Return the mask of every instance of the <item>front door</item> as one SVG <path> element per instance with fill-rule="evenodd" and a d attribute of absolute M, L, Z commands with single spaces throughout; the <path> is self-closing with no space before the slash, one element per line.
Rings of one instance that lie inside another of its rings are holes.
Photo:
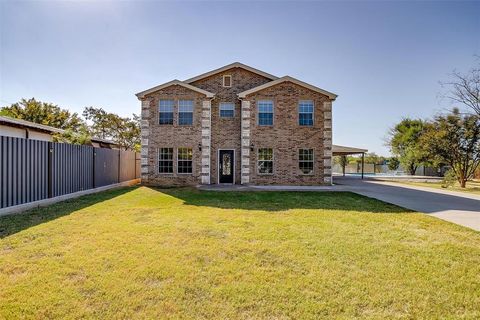
<path fill-rule="evenodd" d="M 219 153 L 219 183 L 233 183 L 234 177 L 234 172 L 233 168 L 234 162 L 234 151 L 232 150 L 220 150 Z"/>

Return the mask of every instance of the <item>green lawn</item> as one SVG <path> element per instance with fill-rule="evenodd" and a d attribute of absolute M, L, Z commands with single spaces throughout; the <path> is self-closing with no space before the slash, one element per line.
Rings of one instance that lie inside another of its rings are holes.
<path fill-rule="evenodd" d="M 397 180 L 393 180 L 392 182 L 400 183 L 410 185 L 425 187 L 429 187 L 438 189 L 456 191 L 470 193 L 480 195 L 480 181 L 468 181 L 466 187 L 467 188 L 461 188 L 459 184 L 457 182 L 454 186 L 446 188 L 443 188 L 441 182 L 405 182 Z"/>
<path fill-rule="evenodd" d="M 33 211 L 27 214 L 0 218 L 0 319 L 46 318 L 153 319 L 159 318 L 234 319 L 407 318 L 480 318 L 480 233 L 433 218 L 351 193 L 293 192 L 205 192 L 189 189 L 157 189 L 132 187 L 91 195 Z"/>

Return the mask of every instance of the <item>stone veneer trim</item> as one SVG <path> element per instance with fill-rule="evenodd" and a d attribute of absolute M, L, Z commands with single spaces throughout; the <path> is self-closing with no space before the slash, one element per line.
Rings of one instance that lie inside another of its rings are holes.
<path fill-rule="evenodd" d="M 250 146 L 250 101 L 241 100 L 241 105 L 241 184 L 248 184 L 250 181 Z"/>
<path fill-rule="evenodd" d="M 204 184 L 211 184 L 211 100 L 204 100 L 202 104 L 202 119 L 201 123 L 202 127 L 202 152 L 201 156 L 202 160 L 201 183 Z"/>
<path fill-rule="evenodd" d="M 324 146 L 324 184 L 332 184 L 332 124 L 332 101 L 327 101 L 323 103 L 324 119 L 324 140 L 323 138 Z"/>

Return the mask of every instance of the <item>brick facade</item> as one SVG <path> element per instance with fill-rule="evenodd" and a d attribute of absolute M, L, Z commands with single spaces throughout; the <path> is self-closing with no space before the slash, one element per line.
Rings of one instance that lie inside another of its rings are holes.
<path fill-rule="evenodd" d="M 235 154 L 234 179 L 236 184 L 247 184 L 312 185 L 331 184 L 332 130 L 332 98 L 322 93 L 289 81 L 285 81 L 247 95 L 239 100 L 239 93 L 270 83 L 276 79 L 238 67 L 234 67 L 190 82 L 186 85 L 172 85 L 138 96 L 142 103 L 142 183 L 149 185 L 190 185 L 219 183 L 218 176 L 218 152 L 222 149 L 233 149 Z M 262 175 L 257 173 L 257 148 L 272 148 L 274 153 L 273 175 Z M 257 100 L 272 100 L 274 104 L 274 126 L 258 126 Z M 177 151 L 178 147 L 190 147 L 193 152 L 193 174 L 177 174 Z M 174 172 L 170 174 L 158 174 L 158 148 L 174 148 Z M 299 126 L 298 113 L 298 104 L 300 100 L 312 100 L 314 104 L 314 125 L 309 127 Z M 174 125 L 159 125 L 159 99 L 175 100 Z M 178 100 L 194 100 L 193 126 L 178 125 Z M 314 169 L 312 174 L 306 175 L 301 173 L 298 164 L 298 148 L 307 148 L 314 149 Z M 235 113 L 233 118 L 221 118 L 219 108 L 221 102 L 235 103 Z M 223 87 L 223 75 L 232 75 L 232 87 Z M 213 98 L 207 97 L 203 90 L 214 94 Z"/>
<path fill-rule="evenodd" d="M 328 97 L 292 83 L 286 82 L 247 96 L 252 112 L 250 112 L 250 142 L 254 149 L 250 154 L 250 183 L 262 185 L 272 184 L 291 185 L 316 185 L 324 183 L 324 170 L 331 167 L 325 168 L 324 138 L 331 135 L 331 129 L 324 128 L 324 102 L 328 102 Z M 273 175 L 261 175 L 257 173 L 257 148 L 273 148 L 274 156 Z M 274 104 L 274 117 L 273 126 L 258 126 L 258 116 L 256 104 L 258 100 L 272 100 Z M 299 125 L 298 114 L 298 104 L 299 100 L 314 100 L 314 125 L 308 127 Z M 298 148 L 314 149 L 314 167 L 313 174 L 307 175 L 301 173 L 298 164 Z"/>

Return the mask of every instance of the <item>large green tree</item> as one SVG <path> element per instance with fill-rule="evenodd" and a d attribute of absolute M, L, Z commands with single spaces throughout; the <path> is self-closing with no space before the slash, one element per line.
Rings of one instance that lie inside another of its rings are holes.
<path fill-rule="evenodd" d="M 425 124 L 423 120 L 419 119 L 415 119 L 405 118 L 393 128 L 390 131 L 390 136 L 388 142 L 392 153 L 397 157 L 404 168 L 408 170 L 410 175 L 414 175 L 419 165 L 423 164 L 428 160 L 428 156 L 419 144 L 419 140 L 424 129 Z"/>
<path fill-rule="evenodd" d="M 480 164 L 480 117 L 475 114 L 461 114 L 458 109 L 454 109 L 451 113 L 444 115 L 438 115 L 430 122 L 425 125 L 425 129 L 422 135 L 420 143 L 421 147 L 426 150 L 430 157 L 438 162 L 442 162 L 448 164 L 455 175 L 461 187 L 464 188 L 468 180 L 472 178 L 476 170 Z"/>
<path fill-rule="evenodd" d="M 140 117 L 134 114 L 132 118 L 126 117 L 121 117 L 116 114 L 108 112 L 101 108 L 91 107 L 87 107 L 83 112 L 83 116 L 88 122 L 91 135 L 99 138 L 112 140 L 114 142 L 121 148 L 128 150 L 140 150 Z"/>
<path fill-rule="evenodd" d="M 61 108 L 54 104 L 38 101 L 34 98 L 29 99 L 22 99 L 18 102 L 2 108 L 0 110 L 0 115 L 7 116 L 53 127 L 63 129 L 69 129 L 73 131 L 78 131 L 85 127 L 85 123 L 77 114 Z"/>

